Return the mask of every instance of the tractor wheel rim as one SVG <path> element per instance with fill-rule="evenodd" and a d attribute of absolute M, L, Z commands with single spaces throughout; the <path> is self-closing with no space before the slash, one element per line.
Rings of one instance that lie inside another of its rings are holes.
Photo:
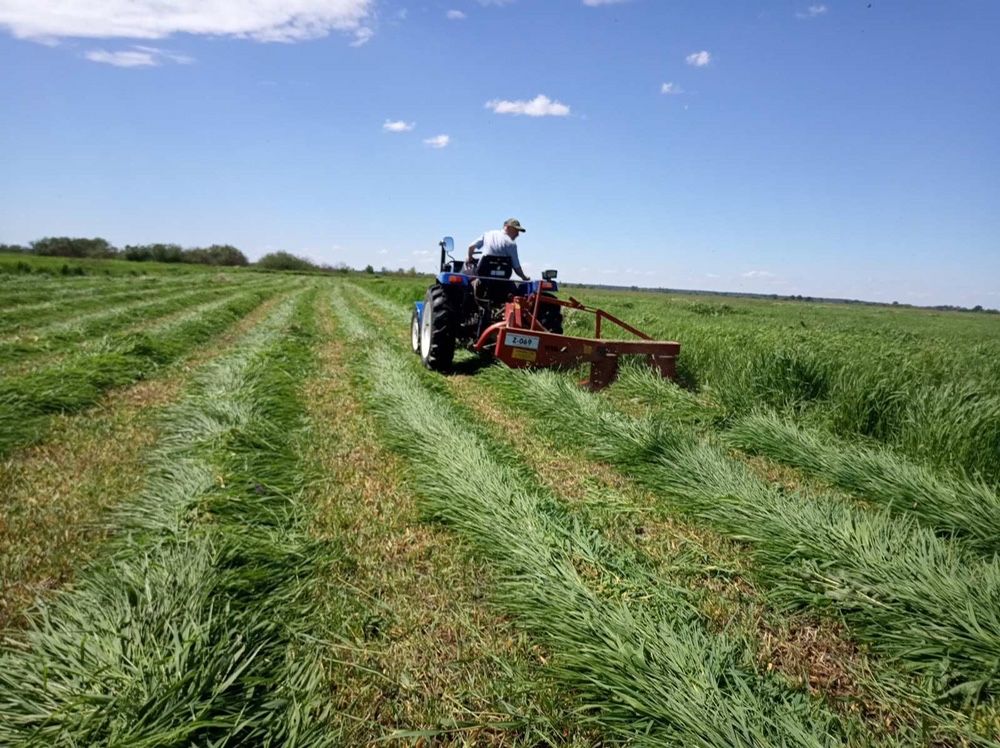
<path fill-rule="evenodd" d="M 421 349 L 421 333 L 419 319 L 415 313 L 411 322 L 411 344 L 412 348 L 415 352 L 419 352 Z"/>
<path fill-rule="evenodd" d="M 433 304 L 425 304 L 421 321 L 421 355 L 425 360 L 430 356 L 431 343 L 432 325 L 431 321 L 433 314 Z"/>

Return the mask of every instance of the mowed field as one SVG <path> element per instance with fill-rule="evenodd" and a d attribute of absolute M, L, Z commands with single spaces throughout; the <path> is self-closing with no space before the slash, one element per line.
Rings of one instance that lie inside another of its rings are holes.
<path fill-rule="evenodd" d="M 0 274 L 0 745 L 270 745 L 999 746 L 1000 719 L 1000 315 L 574 288 L 563 291 L 682 346 L 677 385 L 630 365 L 611 388 L 595 394 L 576 387 L 579 372 L 515 371 L 460 358 L 453 375 L 430 374 L 409 350 L 409 312 L 429 280 L 355 274 L 335 277 L 149 266 L 106 274 Z M 566 316 L 566 333 L 585 334 L 589 320 Z"/>

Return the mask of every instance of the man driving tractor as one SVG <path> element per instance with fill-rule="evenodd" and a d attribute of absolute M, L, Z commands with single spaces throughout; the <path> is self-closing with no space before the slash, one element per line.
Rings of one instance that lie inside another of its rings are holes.
<path fill-rule="evenodd" d="M 467 267 L 476 267 L 476 275 L 481 275 L 474 258 L 474 251 L 483 250 L 479 263 L 483 262 L 486 257 L 506 257 L 510 258 L 513 271 L 522 279 L 526 281 L 530 278 L 523 272 L 519 262 L 516 240 L 521 233 L 526 231 L 517 219 L 512 218 L 505 221 L 502 229 L 487 231 L 468 247 Z"/>

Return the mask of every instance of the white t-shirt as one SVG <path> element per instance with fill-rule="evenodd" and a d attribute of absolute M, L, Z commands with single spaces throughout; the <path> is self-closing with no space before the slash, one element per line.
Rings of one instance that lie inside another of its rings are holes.
<path fill-rule="evenodd" d="M 519 261 L 516 242 L 510 238 L 504 230 L 494 230 L 486 232 L 473 243 L 474 247 L 482 250 L 482 256 L 503 256 L 511 258 L 513 268 L 519 275 L 523 275 Z"/>

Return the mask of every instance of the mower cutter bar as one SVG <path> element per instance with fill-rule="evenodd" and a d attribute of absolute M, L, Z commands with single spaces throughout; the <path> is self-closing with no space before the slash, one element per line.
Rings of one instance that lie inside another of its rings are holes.
<path fill-rule="evenodd" d="M 513 368 L 539 368 L 556 367 L 567 368 L 586 363 L 591 363 L 590 376 L 580 384 L 594 391 L 608 386 L 617 378 L 620 355 L 643 355 L 649 365 L 667 379 L 676 379 L 676 361 L 681 345 L 674 341 L 655 341 L 644 333 L 600 309 L 587 307 L 572 298 L 569 302 L 540 295 L 517 297 L 506 304 L 505 318 L 486 329 L 474 347 L 478 350 L 489 350 L 493 356 Z M 537 321 L 539 304 L 553 304 L 595 314 L 595 338 L 586 338 L 559 334 L 548 331 Z M 601 338 L 601 320 L 606 320 L 640 338 L 636 340 L 615 340 Z"/>

